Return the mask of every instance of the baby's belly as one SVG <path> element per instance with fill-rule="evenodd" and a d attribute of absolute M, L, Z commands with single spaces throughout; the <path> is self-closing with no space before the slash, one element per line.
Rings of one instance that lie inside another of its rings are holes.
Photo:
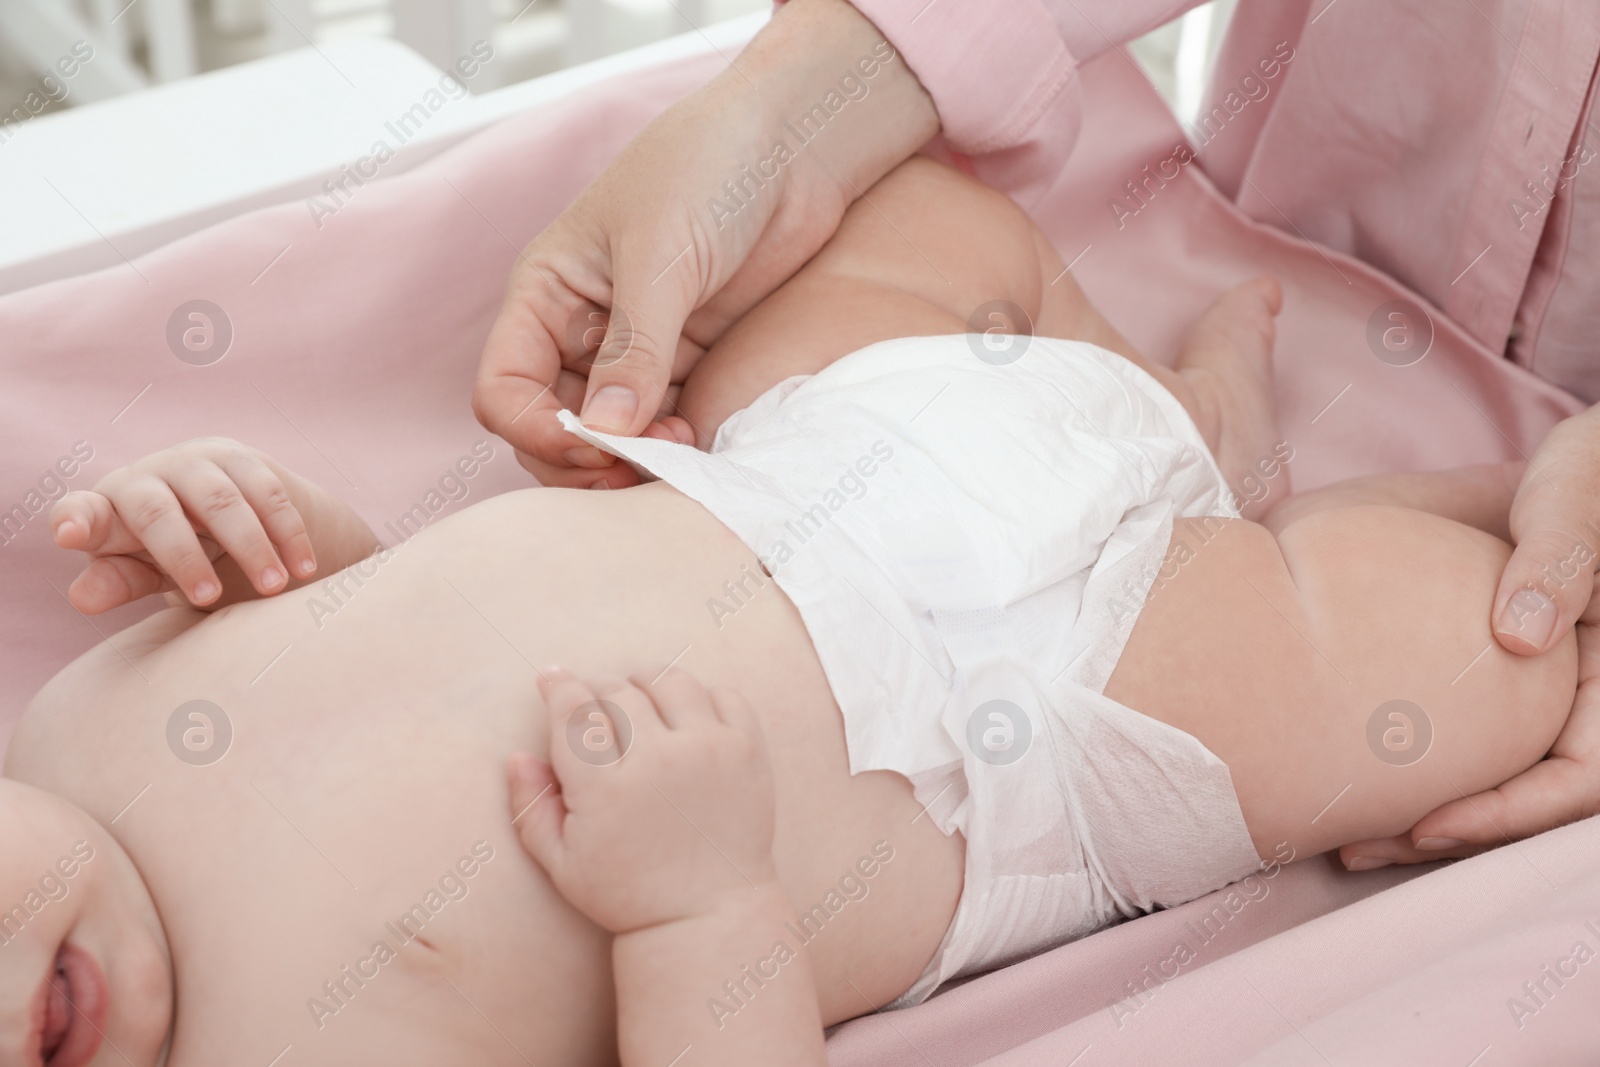
<path fill-rule="evenodd" d="M 535 667 L 556 662 L 589 679 L 615 678 L 675 662 L 710 685 L 739 688 L 762 715 L 773 757 L 778 817 L 774 852 L 781 879 L 800 912 L 824 903 L 828 920 L 808 941 L 828 1022 L 856 1015 L 901 993 L 938 946 L 961 890 L 962 846 L 932 828 L 901 777 L 884 772 L 850 777 L 839 715 L 798 614 L 746 549 L 699 506 L 661 485 L 608 494 L 536 490 L 496 497 L 428 529 L 355 577 L 238 607 L 206 620 L 139 660 L 137 679 L 115 652 L 103 649 L 74 666 L 73 688 L 98 671 L 103 699 L 76 698 L 51 712 L 58 734 L 39 727 L 21 730 L 12 761 L 107 823 L 156 769 L 160 785 L 140 801 L 145 821 L 119 820 L 116 827 L 158 890 L 185 906 L 185 863 L 196 847 L 241 848 L 240 820 L 261 818 L 261 836 L 283 830 L 255 798 L 270 792 L 322 851 L 355 873 L 383 870 L 396 896 L 371 902 L 372 916 L 404 912 L 407 887 L 480 836 L 514 853 L 504 798 L 504 757 L 518 748 L 544 752 L 549 742 Z M 544 960 L 599 956 L 561 989 L 530 977 L 554 1017 L 524 1016 L 535 1029 L 568 1026 L 564 997 L 581 988 L 608 997 L 603 941 L 555 897 L 538 869 L 516 853 L 499 870 L 516 873 L 503 893 L 475 897 L 497 924 L 457 950 L 472 966 L 504 975 L 513 993 L 530 947 Z M 327 939 L 348 914 L 302 915 L 275 933 L 270 913 L 293 913 L 261 878 L 332 879 L 321 858 L 306 850 L 305 866 L 267 875 L 241 851 L 240 903 L 215 902 L 248 913 L 261 903 L 264 925 L 243 923 L 264 945 L 238 945 L 225 954 Z M 198 695 L 227 710 L 236 750 L 199 774 L 178 766 L 165 747 L 165 725 L 174 708 Z M 839 880 L 886 843 L 894 856 L 865 887 L 839 894 Z M 189 811 L 182 849 L 171 832 L 141 833 Z M 186 940 L 181 917 L 172 937 Z"/>

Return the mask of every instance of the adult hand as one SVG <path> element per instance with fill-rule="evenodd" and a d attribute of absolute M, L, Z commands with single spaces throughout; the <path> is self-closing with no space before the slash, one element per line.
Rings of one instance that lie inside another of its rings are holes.
<path fill-rule="evenodd" d="M 1555 426 L 1527 466 L 1510 511 L 1510 531 L 1516 547 L 1504 570 L 1494 603 L 1493 616 L 1496 639 L 1510 652 L 1534 656 L 1550 649 L 1582 616 L 1589 622 L 1600 622 L 1600 608 L 1592 604 L 1596 565 L 1600 557 L 1600 410 L 1600 405 Z"/>
<path fill-rule="evenodd" d="M 1546 758 L 1499 787 L 1447 803 L 1422 818 L 1407 835 L 1346 845 L 1340 851 L 1342 860 L 1353 869 L 1368 869 L 1393 863 L 1410 863 L 1467 856 L 1556 827 L 1600 812 L 1600 627 L 1587 621 L 1577 624 L 1578 685 L 1571 713 Z M 1600 596 L 1589 610 L 1600 605 Z"/>
<path fill-rule="evenodd" d="M 561 429 L 555 413 L 581 391 L 584 424 L 608 432 L 692 440 L 692 427 L 661 417 L 669 407 L 668 390 L 733 322 L 798 269 L 831 236 L 853 198 L 933 135 L 939 125 L 931 100 L 875 27 L 844 0 L 792 0 L 724 72 L 651 123 L 520 256 L 482 357 L 473 402 L 479 421 L 513 445 L 522 464 L 548 485 L 618 488 L 638 481 L 630 469 Z M 800 139 L 801 124 L 821 105 L 819 131 Z M 830 96 L 847 104 L 832 112 L 821 103 Z"/>
<path fill-rule="evenodd" d="M 1600 595 L 1596 595 L 1595 570 L 1600 558 L 1600 406 L 1558 423 L 1529 462 L 1510 511 L 1510 530 L 1516 547 L 1503 572 L 1492 611 L 1494 635 L 1506 650 L 1523 655 L 1541 655 L 1576 624 L 1579 653 L 1578 691 L 1568 720 L 1546 759 L 1497 788 L 1450 802 L 1423 817 L 1405 836 L 1345 845 L 1340 855 L 1348 863 L 1360 856 L 1363 867 L 1465 856 L 1600 812 Z"/>

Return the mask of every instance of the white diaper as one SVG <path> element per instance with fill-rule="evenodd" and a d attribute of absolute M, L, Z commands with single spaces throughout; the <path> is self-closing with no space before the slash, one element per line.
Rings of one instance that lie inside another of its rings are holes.
<path fill-rule="evenodd" d="M 937 826 L 966 837 L 965 883 L 956 915 L 930 965 L 896 1004 L 919 1003 L 943 981 L 1003 964 L 1090 933 L 1112 921 L 1195 898 L 1259 867 L 1226 766 L 1195 738 L 1102 695 L 1168 546 L 1175 517 L 1235 516 L 1223 478 L 1185 410 L 1157 381 L 1122 357 L 1085 343 L 1035 337 L 1017 361 L 999 366 L 979 359 L 966 336 L 899 339 L 870 346 L 812 376 L 787 379 L 723 425 L 711 454 L 667 442 L 590 433 L 564 413 L 566 428 L 668 482 L 709 509 L 761 558 L 804 620 L 843 716 L 852 773 L 888 769 L 906 776 Z"/>

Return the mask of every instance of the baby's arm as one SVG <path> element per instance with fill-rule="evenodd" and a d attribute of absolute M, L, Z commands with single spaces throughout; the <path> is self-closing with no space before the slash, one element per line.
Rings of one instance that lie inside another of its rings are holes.
<path fill-rule="evenodd" d="M 58 547 L 85 552 L 90 561 L 67 590 L 70 603 L 87 614 L 103 612 L 157 592 L 168 591 L 168 601 L 212 610 L 241 600 L 274 595 L 364 559 L 380 546 L 374 534 L 348 505 L 254 449 L 225 438 L 201 438 L 155 453 L 107 475 L 90 490 L 70 493 L 57 502 L 51 514 L 51 532 Z"/>
<path fill-rule="evenodd" d="M 569 903 L 612 933 L 620 1060 L 629 1067 L 658 1067 L 674 1063 L 816 1067 L 825 1063 L 821 1019 L 808 952 L 789 930 L 799 917 L 777 880 L 772 853 L 775 796 L 759 721 L 739 697 L 726 692 L 710 693 L 686 673 L 672 668 L 651 683 L 643 677 L 595 692 L 567 672 L 545 667 L 540 686 L 550 714 L 550 763 L 519 753 L 510 762 L 512 812 L 522 841 Z"/>

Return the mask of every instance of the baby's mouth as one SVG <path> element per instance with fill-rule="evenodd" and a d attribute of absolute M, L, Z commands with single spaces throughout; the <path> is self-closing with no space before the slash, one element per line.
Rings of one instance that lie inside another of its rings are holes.
<path fill-rule="evenodd" d="M 55 969 L 45 978 L 48 989 L 44 991 L 46 1011 L 40 1046 L 40 1062 L 46 1067 L 84 1067 L 98 1051 L 102 1043 L 109 1004 L 107 984 L 101 967 L 91 954 L 76 945 L 64 943 L 55 961 Z"/>

